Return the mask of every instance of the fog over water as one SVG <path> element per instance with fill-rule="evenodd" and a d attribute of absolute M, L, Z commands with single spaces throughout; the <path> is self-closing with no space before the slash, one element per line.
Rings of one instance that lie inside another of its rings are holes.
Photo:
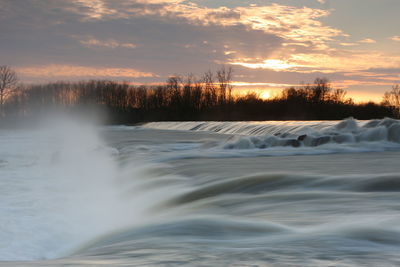
<path fill-rule="evenodd" d="M 400 122 L 392 119 L 361 121 L 350 119 L 339 121 L 314 122 L 158 122 L 135 126 L 97 126 L 84 121 L 64 117 L 44 123 L 34 129 L 0 129 L 0 266 L 7 266 L 297 266 L 400 266 L 400 229 L 399 225 L 400 195 Z"/>

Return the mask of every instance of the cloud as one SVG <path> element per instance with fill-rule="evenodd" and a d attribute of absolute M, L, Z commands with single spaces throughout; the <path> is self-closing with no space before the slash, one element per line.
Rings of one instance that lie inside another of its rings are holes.
<path fill-rule="evenodd" d="M 231 85 L 242 87 L 255 87 L 272 88 L 276 87 L 281 88 L 297 86 L 299 84 L 290 84 L 284 83 L 286 84 L 278 83 L 259 82 L 247 82 L 235 81 L 231 83 L 233 84 Z"/>
<path fill-rule="evenodd" d="M 49 64 L 51 65 L 34 66 L 22 67 L 16 68 L 17 73 L 21 75 L 26 77 L 37 78 L 58 78 L 62 77 L 89 78 L 96 78 L 100 77 L 105 78 L 128 78 L 151 77 L 156 77 L 155 73 L 143 72 L 135 69 L 125 68 L 115 68 L 97 67 L 93 67 L 70 65 L 61 65 Z"/>
<path fill-rule="evenodd" d="M 370 44 L 376 43 L 376 40 L 369 38 L 365 38 L 367 39 L 360 40 L 359 43 L 363 43 Z"/>
<path fill-rule="evenodd" d="M 129 49 L 135 48 L 138 46 L 137 45 L 132 43 L 128 43 L 118 42 L 118 41 L 114 39 L 100 40 L 97 39 L 92 37 L 89 37 L 79 41 L 80 43 L 86 47 L 90 48 L 101 47 L 113 49 L 120 48 L 131 48 Z"/>
<path fill-rule="evenodd" d="M 394 36 L 390 38 L 391 40 L 395 41 L 399 41 L 400 43 L 400 36 Z"/>
<path fill-rule="evenodd" d="M 349 43 L 343 42 L 339 44 L 342 46 L 356 46 L 359 44 L 355 43 Z"/>
<path fill-rule="evenodd" d="M 109 8 L 103 0 L 73 0 L 77 6 L 77 7 L 74 11 L 72 7 L 70 10 L 73 11 L 77 12 L 83 15 L 87 16 L 87 19 L 101 19 L 106 16 L 110 16 L 115 15 L 119 12 L 115 9 Z"/>
<path fill-rule="evenodd" d="M 252 69 L 269 69 L 277 71 L 281 71 L 288 70 L 301 66 L 297 65 L 296 65 L 289 62 L 277 59 L 270 59 L 262 60 L 264 61 L 257 63 L 258 62 L 248 63 L 245 61 L 250 61 L 253 59 L 242 59 L 242 62 L 231 62 L 232 65 L 238 65 L 246 67 Z"/>
<path fill-rule="evenodd" d="M 78 13 L 83 16 L 85 20 L 95 19 L 96 20 L 113 20 L 122 18 L 127 19 L 135 17 L 147 17 L 151 16 L 169 20 L 174 19 L 179 20 L 183 20 L 187 23 L 206 26 L 210 25 L 233 26 L 242 25 L 252 30 L 260 30 L 266 33 L 272 34 L 288 40 L 302 42 L 306 41 L 319 43 L 330 40 L 334 37 L 344 35 L 342 31 L 338 29 L 323 25 L 318 19 L 329 15 L 330 11 L 305 7 L 301 8 L 274 3 L 269 5 L 262 6 L 252 5 L 245 7 L 241 6 L 228 8 L 224 6 L 212 8 L 201 6 L 192 2 L 175 0 L 165 1 L 120 1 L 98 0 L 93 1 L 85 0 L 74 0 L 77 5 L 85 8 L 82 9 L 75 8 L 74 12 Z"/>
<path fill-rule="evenodd" d="M 51 26 L 50 18 L 57 17 L 57 26 L 66 29 L 71 25 L 75 25 L 75 30 L 82 31 L 96 25 L 115 25 L 114 29 L 120 26 L 131 25 L 135 22 L 143 26 L 150 21 L 158 22 L 159 28 L 165 28 L 160 24 L 173 25 L 190 25 L 204 29 L 203 34 L 213 28 L 218 27 L 238 29 L 242 32 L 246 31 L 264 35 L 271 40 L 282 39 L 294 45 L 312 47 L 319 49 L 327 49 L 326 42 L 338 36 L 345 35 L 342 31 L 322 24 L 318 19 L 329 15 L 331 11 L 302 7 L 296 7 L 278 4 L 241 6 L 226 7 L 222 6 L 213 8 L 196 4 L 190 1 L 174 0 L 153 0 L 149 1 L 135 0 L 118 1 L 108 0 L 73 0 L 57 2 L 45 0 L 39 6 L 38 2 L 27 0 L 25 9 L 34 10 L 35 15 L 23 16 L 20 9 L 24 7 L 18 3 L 12 2 L 11 6 L 16 14 L 15 18 L 31 19 L 37 21 L 43 20 L 42 27 Z M 93 37 L 80 40 L 81 44 L 87 47 L 122 48 L 133 48 L 137 43 L 130 41 L 121 42 L 118 37 L 111 36 L 119 34 L 115 31 L 103 29 L 103 33 L 109 36 L 105 38 L 89 33 Z M 255 41 L 251 39 L 242 39 L 239 43 L 246 43 L 248 52 L 259 46 L 256 39 L 263 39 L 253 37 Z M 225 34 L 221 31 L 220 36 L 214 36 L 209 39 L 224 38 Z M 220 47 L 215 47 L 216 53 L 225 53 Z M 236 47 L 228 51 L 245 51 Z M 171 34 L 172 29 L 161 34 Z M 118 33 L 124 30 L 118 28 Z M 149 30 L 148 35 L 153 34 Z M 36 24 L 32 21 L 31 26 Z M 268 46 L 268 39 L 267 43 L 263 46 Z"/>
<path fill-rule="evenodd" d="M 273 53 L 278 54 L 297 53 L 302 51 L 306 53 L 315 53 L 315 51 L 330 51 L 329 42 L 335 42 L 334 38 L 347 35 L 338 29 L 324 25 L 319 19 L 330 15 L 330 11 L 305 7 L 296 7 L 273 3 L 269 5 L 256 5 L 229 7 L 223 6 L 210 8 L 188 1 L 171 0 L 167 1 L 158 0 L 150 1 L 121 1 L 98 0 L 93 2 L 85 0 L 74 0 L 80 5 L 85 6 L 84 10 L 75 10 L 84 17 L 82 21 L 91 20 L 102 22 L 148 20 L 158 21 L 167 25 L 175 25 L 174 28 L 185 27 L 191 27 L 208 38 L 199 42 L 196 37 L 192 38 L 188 37 L 184 44 L 176 45 L 186 49 L 188 54 L 191 48 L 196 48 L 199 55 L 203 52 L 209 54 L 206 58 L 210 58 L 210 63 L 224 64 L 228 62 L 235 64 L 237 58 L 262 58 L 261 62 L 256 63 L 262 68 L 271 67 L 279 70 L 284 69 L 293 69 L 291 65 L 287 66 L 283 63 L 277 63 L 278 58 L 264 58 Z M 94 38 L 80 42 L 87 47 L 118 47 L 117 42 Z M 162 48 L 165 53 L 169 53 L 171 44 L 180 42 L 177 40 L 168 42 L 170 31 L 166 31 L 159 36 L 159 41 L 167 45 Z M 232 39 L 231 29 L 235 31 L 238 36 Z M 220 28 L 225 30 L 217 32 Z M 213 60 L 209 57 L 212 53 Z M 184 34 L 188 32 L 180 32 Z"/>
<path fill-rule="evenodd" d="M 184 0 L 136 0 L 138 1 L 134 1 L 136 2 L 144 4 L 179 4 L 183 2 L 187 2 Z"/>
<path fill-rule="evenodd" d="M 280 59 L 263 59 L 241 58 L 235 59 L 229 63 L 233 65 L 238 65 L 253 69 L 270 69 L 279 72 L 319 73 L 323 73 L 327 74 L 331 73 L 352 72 L 366 70 L 373 68 L 383 68 L 390 69 L 399 68 L 400 56 L 387 55 L 379 52 L 348 50 L 332 50 L 328 53 L 295 53 Z"/>

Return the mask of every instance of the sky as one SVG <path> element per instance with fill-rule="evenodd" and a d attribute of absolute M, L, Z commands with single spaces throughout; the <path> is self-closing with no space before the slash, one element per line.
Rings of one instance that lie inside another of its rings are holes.
<path fill-rule="evenodd" d="M 224 66 L 234 68 L 234 80 L 236 90 L 260 89 L 264 96 L 277 94 L 282 88 L 311 82 L 318 77 L 327 77 L 334 87 L 346 89 L 349 97 L 353 97 L 356 101 L 380 101 L 384 92 L 400 81 L 400 0 L 188 0 L 0 0 L 0 65 L 8 65 L 16 70 L 21 81 L 31 83 L 67 80 L 108 79 L 130 82 L 136 84 L 151 84 L 163 82 L 170 75 L 192 73 L 199 76 L 207 70 L 216 70 Z"/>

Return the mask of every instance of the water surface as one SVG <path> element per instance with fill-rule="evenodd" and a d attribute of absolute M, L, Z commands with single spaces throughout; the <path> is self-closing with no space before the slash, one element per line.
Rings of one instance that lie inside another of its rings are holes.
<path fill-rule="evenodd" d="M 345 121 L 317 122 L 212 122 L 152 123 L 138 127 L 128 126 L 94 127 L 74 122 L 33 130 L 0 130 L 0 265 L 5 266 L 230 266 L 400 266 L 400 174 L 400 123 L 394 120 L 357 121 L 350 119 Z"/>

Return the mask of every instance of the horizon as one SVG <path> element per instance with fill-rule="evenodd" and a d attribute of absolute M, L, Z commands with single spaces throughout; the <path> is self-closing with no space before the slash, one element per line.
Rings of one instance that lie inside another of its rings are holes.
<path fill-rule="evenodd" d="M 358 102 L 381 102 L 383 94 L 400 81 L 400 33 L 397 27 L 396 12 L 400 7 L 400 2 L 395 0 L 376 1 L 372 0 L 306 0 L 296 1 L 292 0 L 256 1 L 236 0 L 232 1 L 134 0 L 119 1 L 99 0 L 94 1 L 74 0 L 60 2 L 48 1 L 39 2 L 30 0 L 22 2 L 6 0 L 0 3 L 0 17 L 2 29 L 0 53 L 1 65 L 8 65 L 15 70 L 23 83 L 44 83 L 62 80 L 69 81 L 96 79 L 106 79 L 141 84 L 163 83 L 170 75 L 179 74 L 186 75 L 188 71 L 198 75 L 209 69 L 215 70 L 223 66 L 234 68 L 233 83 L 237 91 L 258 91 L 263 95 L 273 95 L 290 86 L 300 86 L 301 82 L 310 83 L 317 77 L 327 77 L 331 82 L 333 87 L 345 89 L 348 96 Z"/>
<path fill-rule="evenodd" d="M 233 96 L 238 97 L 242 97 L 251 94 L 256 94 L 259 99 L 267 100 L 279 99 L 285 89 L 295 88 L 297 89 L 302 88 L 305 86 L 315 86 L 316 84 L 312 82 L 310 83 L 301 82 L 297 84 L 282 84 L 260 83 L 250 83 L 231 81 L 232 89 Z M 148 89 L 159 86 L 165 86 L 169 83 L 167 81 L 161 82 L 141 83 L 124 80 L 103 79 L 99 78 L 100 79 L 60 80 L 53 80 L 29 82 L 22 81 L 22 85 L 30 87 L 30 86 L 63 83 L 84 83 L 92 81 L 107 81 L 119 84 L 127 84 L 135 87 L 146 86 Z M 357 104 L 361 104 L 373 102 L 373 103 L 380 104 L 384 101 L 384 93 L 391 91 L 387 90 L 377 99 L 370 98 L 368 94 L 358 93 L 360 94 L 355 93 L 349 94 L 345 87 L 344 89 L 345 93 L 345 99 L 350 99 Z M 343 89 L 343 87 L 337 87 L 336 84 L 328 80 L 329 87 L 333 90 L 338 89 Z M 184 83 L 184 76 L 177 74 L 166 77 L 177 77 L 182 78 L 182 87 Z M 217 81 L 213 84 L 218 88 L 219 84 Z M 201 80 L 201 76 L 194 76 Z M 262 88 L 263 84 L 267 86 L 267 88 Z"/>

